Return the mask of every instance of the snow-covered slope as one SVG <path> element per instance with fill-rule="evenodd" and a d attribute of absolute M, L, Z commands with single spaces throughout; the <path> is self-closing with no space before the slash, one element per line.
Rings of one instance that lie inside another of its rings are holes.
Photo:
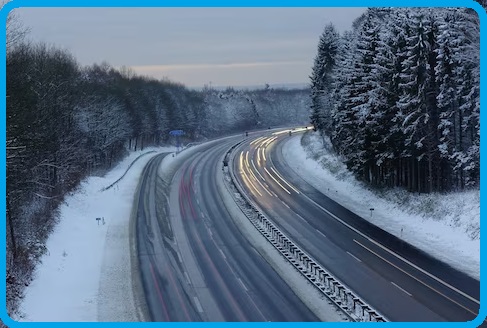
<path fill-rule="evenodd" d="M 132 291 L 130 275 L 129 223 L 133 199 L 144 165 L 156 154 L 162 152 L 175 151 L 171 148 L 152 148 L 132 153 L 107 174 L 103 177 L 90 177 L 83 181 L 77 192 L 67 198 L 60 208 L 60 221 L 46 243 L 48 251 L 36 269 L 34 280 L 25 290 L 25 297 L 20 308 L 18 321 L 134 321 L 139 320 L 137 310 L 132 297 L 128 297 Z M 120 178 L 135 159 L 137 159 L 120 181 L 108 190 L 100 191 Z M 110 297 L 117 296 L 117 300 L 109 299 L 102 293 L 109 293 Z M 105 284 L 100 288 L 101 282 L 111 280 L 109 285 Z M 97 217 L 105 220 L 96 221 Z"/>
<path fill-rule="evenodd" d="M 363 184 L 357 181 L 338 157 L 325 149 L 322 139 L 316 132 L 304 136 L 303 148 L 300 135 L 290 138 L 283 147 L 283 154 L 289 166 L 306 181 L 326 195 L 358 215 L 428 253 L 475 278 L 480 280 L 480 191 L 476 190 L 446 194 L 411 194 L 402 190 L 391 190 L 379 195 L 378 192 L 373 192 Z M 369 208 L 374 208 L 372 216 Z"/>
<path fill-rule="evenodd" d="M 133 153 L 124 160 L 104 177 L 91 177 L 85 180 L 76 193 L 68 197 L 60 209 L 61 220 L 47 241 L 48 252 L 37 267 L 34 280 L 25 290 L 25 297 L 16 320 L 25 321 L 139 321 L 137 310 L 132 297 L 126 297 L 132 291 L 129 282 L 130 269 L 128 228 L 133 198 L 143 167 L 157 153 L 174 149 L 155 148 Z M 354 180 L 335 156 L 323 151 L 319 137 L 315 135 L 311 137 L 308 153 L 301 145 L 300 137 L 291 138 L 283 148 L 284 157 L 294 159 L 288 162 L 301 176 L 328 195 L 358 214 L 397 236 L 401 236 L 410 243 L 429 252 L 455 267 L 479 279 L 480 252 L 479 217 L 479 191 L 445 195 L 408 195 L 398 190 L 384 198 L 379 197 Z M 122 176 L 133 161 L 140 155 L 153 150 L 157 151 L 141 156 L 128 171 L 124 178 L 107 191 L 100 191 Z M 311 157 L 321 158 L 325 166 L 332 169 L 332 173 Z M 164 160 L 163 165 L 168 165 L 176 159 L 169 156 Z M 121 299 L 111 300 L 104 293 L 117 296 Z M 103 217 L 106 224 L 96 222 L 96 217 Z M 403 204 L 393 203 L 392 198 L 402 199 Z M 369 210 L 370 206 L 376 208 L 371 219 Z M 113 281 L 109 286 L 105 285 L 106 280 Z M 110 289 L 117 285 L 115 292 Z M 429 215 L 420 215 L 426 211 Z"/>

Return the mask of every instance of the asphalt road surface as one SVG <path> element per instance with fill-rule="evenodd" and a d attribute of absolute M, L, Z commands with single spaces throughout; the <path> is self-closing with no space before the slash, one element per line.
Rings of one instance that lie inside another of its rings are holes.
<path fill-rule="evenodd" d="M 452 268 L 362 219 L 322 194 L 299 177 L 286 164 L 282 157 L 282 141 L 288 137 L 288 133 L 276 134 L 255 135 L 237 149 L 234 165 L 234 170 L 241 184 L 266 215 L 275 222 L 284 233 L 347 286 L 391 321 L 470 321 L 476 317 L 480 306 L 480 282 Z"/>
<path fill-rule="evenodd" d="M 273 269 L 249 243 L 232 221 L 218 192 L 216 182 L 216 170 L 221 170 L 223 154 L 240 139 L 228 138 L 202 147 L 186 158 L 172 177 L 165 176 L 158 168 L 165 154 L 155 156 L 145 168 L 140 182 L 135 219 L 138 265 L 143 289 L 146 297 L 147 311 L 152 321 L 317 321 L 318 319 L 291 290 Z"/>

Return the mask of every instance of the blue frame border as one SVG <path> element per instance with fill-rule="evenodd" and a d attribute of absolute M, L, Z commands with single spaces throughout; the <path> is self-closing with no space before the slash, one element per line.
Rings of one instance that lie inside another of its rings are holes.
<path fill-rule="evenodd" d="M 327 2 L 316 0 L 234 0 L 230 1 L 218 0 L 122 0 L 17 0 L 13 0 L 0 9 L 0 25 L 2 29 L 0 36 L 0 106 L 1 112 L 0 121 L 3 127 L 0 131 L 0 137 L 4 150 L 0 155 L 0 175 L 6 178 L 6 33 L 6 23 L 8 15 L 13 9 L 23 7 L 461 7 L 470 8 L 476 11 L 479 17 L 482 32 L 487 21 L 487 13 L 481 5 L 473 0 L 443 0 L 440 5 L 437 0 L 408 0 L 406 5 L 403 1 L 395 0 L 369 0 L 365 2 L 358 0 L 332 0 Z M 303 323 L 176 323 L 107 323 L 95 322 L 91 323 L 77 322 L 72 323 L 32 322 L 18 322 L 11 319 L 8 315 L 6 309 L 6 285 L 2 285 L 0 300 L 0 317 L 4 324 L 10 327 L 61 327 L 67 324 L 74 327 L 100 327 L 121 325 L 128 326 L 159 325 L 163 324 L 175 327 L 182 327 L 187 325 L 202 326 L 206 327 L 227 325 L 264 326 L 296 327 Z M 396 327 L 408 327 L 415 325 L 438 327 L 477 327 L 483 322 L 487 315 L 486 302 L 481 302 L 479 315 L 473 321 L 456 323 L 422 323 L 385 323 Z M 480 55 L 481 67 L 480 65 L 481 104 L 486 98 L 483 87 L 487 70 L 486 66 L 487 34 L 481 34 Z M 3 222 L 0 226 L 0 243 L 6 251 L 6 216 L 3 216 Z M 0 257 L 1 276 L 6 277 L 6 252 L 2 250 Z M 486 139 L 481 133 L 480 156 L 481 160 L 480 167 L 482 173 L 482 153 Z M 6 187 L 4 183 L 0 187 L 0 197 L 6 200 Z M 485 286 L 480 282 L 481 289 L 480 296 L 481 301 L 487 296 Z M 359 323 L 325 323 L 335 328 L 340 325 L 355 325 Z M 481 259 L 480 268 L 481 273 L 487 270 L 487 265 Z M 6 202 L 0 202 L 0 210 L 6 214 Z M 481 255 L 485 253 L 485 242 L 480 241 Z M 485 189 L 486 185 L 485 179 L 480 179 L 480 189 Z M 318 327 L 324 323 L 308 323 L 305 325 Z M 485 120 L 485 115 L 480 115 L 481 129 Z M 360 323 L 360 325 L 367 326 L 375 325 L 379 323 Z M 485 199 L 481 192 L 480 201 L 481 205 Z"/>

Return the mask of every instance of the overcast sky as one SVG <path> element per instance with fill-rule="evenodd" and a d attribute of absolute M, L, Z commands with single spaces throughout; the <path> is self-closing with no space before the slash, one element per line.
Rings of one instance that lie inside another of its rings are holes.
<path fill-rule="evenodd" d="M 256 86 L 266 84 L 307 83 L 320 34 L 326 24 L 332 22 L 340 32 L 351 29 L 351 23 L 366 9 L 362 8 L 76 8 L 23 8 L 15 10 L 22 22 L 31 29 L 29 39 L 50 43 L 70 51 L 83 66 L 105 61 L 115 67 L 130 66 L 138 73 L 159 78 L 166 77 L 193 87 L 209 84 L 213 86 Z"/>

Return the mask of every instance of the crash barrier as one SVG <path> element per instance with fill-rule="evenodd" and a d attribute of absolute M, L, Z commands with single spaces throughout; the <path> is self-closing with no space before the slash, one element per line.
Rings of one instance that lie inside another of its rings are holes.
<path fill-rule="evenodd" d="M 388 320 L 381 314 L 352 292 L 347 286 L 342 283 L 327 271 L 283 233 L 272 221 L 267 218 L 253 201 L 249 198 L 236 178 L 234 174 L 231 162 L 233 150 L 242 143 L 240 141 L 225 154 L 223 168 L 226 183 L 233 191 L 232 196 L 239 207 L 253 225 L 296 269 L 352 321 L 369 322 L 387 322 Z M 224 169 L 228 166 L 228 170 Z M 236 193 L 239 197 L 235 197 Z"/>
<path fill-rule="evenodd" d="M 114 182 L 108 186 L 101 189 L 100 188 L 100 192 L 106 191 L 107 190 L 111 188 L 123 179 L 134 163 L 142 157 L 146 155 L 151 153 L 155 153 L 157 151 L 149 151 L 140 155 L 135 159 L 132 162 L 128 167 L 122 176 Z"/>

